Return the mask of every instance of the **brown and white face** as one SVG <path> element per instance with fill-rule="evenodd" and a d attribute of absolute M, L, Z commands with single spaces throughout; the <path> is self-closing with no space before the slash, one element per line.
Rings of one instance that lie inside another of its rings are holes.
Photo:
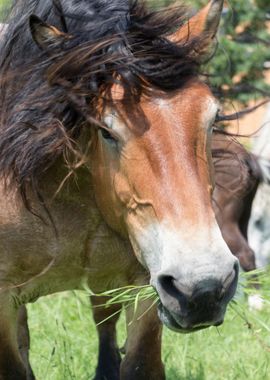
<path fill-rule="evenodd" d="M 102 121 L 108 128 L 98 130 L 89 161 L 91 166 L 96 198 L 99 208 L 108 224 L 117 232 L 130 240 L 135 254 L 142 265 L 150 272 L 151 282 L 160 297 L 160 318 L 169 327 L 178 331 L 190 331 L 211 325 L 217 325 L 222 322 L 227 304 L 234 294 L 237 281 L 238 263 L 223 240 L 215 219 L 211 204 L 211 162 L 210 145 L 211 131 L 218 109 L 217 103 L 207 86 L 197 79 L 191 78 L 179 91 L 163 95 L 154 95 L 150 98 L 142 97 L 138 108 L 125 106 L 121 100 L 123 93 L 122 88 L 116 85 L 111 89 L 114 106 L 105 110 Z M 188 39 L 194 26 L 195 35 L 205 31 L 210 43 L 215 34 L 222 6 L 222 0 L 214 0 L 190 21 L 189 27 L 185 26 L 170 38 L 175 41 Z"/>
<path fill-rule="evenodd" d="M 156 289 L 161 301 L 159 311 L 161 320 L 172 329 L 184 332 L 222 323 L 227 304 L 234 294 L 237 285 L 238 261 L 230 252 L 221 235 L 211 205 L 211 171 L 210 142 L 212 125 L 218 111 L 218 104 L 207 86 L 198 80 L 192 79 L 179 91 L 166 96 L 159 96 L 148 99 L 142 99 L 140 104 L 141 112 L 127 111 L 118 103 L 114 109 L 107 110 L 103 118 L 110 132 L 99 130 L 96 148 L 91 158 L 97 201 L 105 218 L 112 228 L 129 238 L 138 259 L 150 272 L 151 283 Z M 119 97 L 122 90 L 116 87 L 112 89 L 112 96 Z M 202 13 L 205 18 L 207 14 L 204 8 Z"/>
<path fill-rule="evenodd" d="M 188 330 L 222 322 L 226 306 L 233 295 L 236 287 L 238 265 L 222 238 L 211 207 L 210 149 L 209 148 L 212 125 L 218 110 L 218 104 L 205 84 L 192 79 L 182 90 L 169 96 L 149 99 L 141 102 L 141 117 L 118 106 L 113 110 L 108 110 L 103 120 L 112 133 L 99 131 L 97 145 L 91 158 L 97 202 L 107 222 L 122 235 L 128 236 L 138 259 L 150 272 L 152 285 L 156 288 L 161 301 L 160 316 L 163 322 L 170 327 L 177 330 Z"/>

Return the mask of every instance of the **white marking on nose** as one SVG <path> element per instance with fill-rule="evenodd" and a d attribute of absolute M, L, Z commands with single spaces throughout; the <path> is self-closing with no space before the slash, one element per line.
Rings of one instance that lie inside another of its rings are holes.
<path fill-rule="evenodd" d="M 154 276 L 158 273 L 163 272 L 169 274 L 169 272 L 175 270 L 192 281 L 194 276 L 204 279 L 206 275 L 212 276 L 216 276 L 224 280 L 233 269 L 236 260 L 225 243 L 217 226 L 213 226 L 209 229 L 196 230 L 195 227 L 186 225 L 178 229 L 169 228 L 168 224 L 164 223 L 153 223 L 147 227 L 141 228 L 135 236 L 143 258 L 143 260 L 150 271 L 151 275 Z"/>

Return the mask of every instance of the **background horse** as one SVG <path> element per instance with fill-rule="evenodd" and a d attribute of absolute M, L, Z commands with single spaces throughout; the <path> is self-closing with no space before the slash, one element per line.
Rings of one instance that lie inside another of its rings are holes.
<path fill-rule="evenodd" d="M 31 372 L 23 360 L 27 355 L 20 354 L 17 338 L 19 306 L 53 292 L 89 287 L 96 293 L 130 284 L 153 284 L 159 297 L 159 318 L 167 327 L 180 332 L 188 332 L 222 323 L 227 305 L 237 288 L 238 260 L 231 254 L 220 233 L 211 204 L 211 132 L 219 107 L 210 90 L 198 77 L 199 66 L 217 31 L 223 0 L 214 0 L 200 12 L 183 25 L 187 17 L 181 7 L 153 13 L 139 2 L 113 1 L 71 1 L 30 0 L 17 3 L 11 13 L 1 46 L 0 74 L 1 86 L 0 165 L 1 180 L 0 273 L 0 379 L 32 379 Z M 132 309 L 127 310 L 128 334 L 125 356 L 121 364 L 116 353 L 115 318 L 99 328 L 100 356 L 96 379 L 165 379 L 161 357 L 161 327 L 155 307 L 145 314 L 150 305 L 145 302 L 136 310 L 142 317 L 137 320 Z M 95 322 L 99 322 L 116 310 L 112 309 L 94 309 Z"/>
<path fill-rule="evenodd" d="M 255 255 L 248 242 L 247 230 L 253 201 L 259 184 L 264 182 L 265 178 L 263 174 L 266 168 L 262 166 L 256 156 L 248 152 L 239 142 L 224 133 L 215 132 L 213 135 L 212 147 L 216 186 L 213 193 L 213 205 L 216 217 L 224 239 L 233 253 L 239 260 L 240 264 L 244 271 L 250 271 L 256 269 Z"/>
<path fill-rule="evenodd" d="M 259 186 L 269 186 L 269 163 L 263 163 L 253 154 L 248 152 L 235 140 L 225 134 L 215 133 L 212 145 L 214 160 L 215 176 L 216 184 L 213 195 L 213 205 L 216 217 L 224 239 L 233 253 L 239 260 L 241 266 L 244 271 L 251 271 L 257 268 L 258 257 L 252 248 L 254 243 L 252 238 L 248 239 L 248 228 L 254 199 Z M 262 309 L 262 300 L 259 294 L 255 293 L 248 296 L 249 306 L 254 309 Z M 255 288 L 259 287 L 256 284 Z"/>
<path fill-rule="evenodd" d="M 252 248 L 254 249 L 256 256 L 256 260 L 258 267 L 263 267 L 270 264 L 270 188 L 268 184 L 270 183 L 269 172 L 270 146 L 269 142 L 270 140 L 269 132 L 270 114 L 270 106 L 268 106 L 263 127 L 260 131 L 257 137 L 254 138 L 252 150 L 259 159 L 259 162 L 265 167 L 264 174 L 267 183 L 260 184 L 254 202 L 252 210 L 249 228 L 249 236 Z"/>

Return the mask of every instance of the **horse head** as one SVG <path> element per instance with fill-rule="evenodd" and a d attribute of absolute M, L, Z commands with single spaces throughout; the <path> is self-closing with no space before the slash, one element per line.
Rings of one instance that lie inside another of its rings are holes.
<path fill-rule="evenodd" d="M 121 82 L 116 74 L 108 92 L 110 101 L 100 108 L 98 127 L 91 130 L 91 142 L 88 157 L 95 193 L 96 201 L 105 220 L 119 235 L 130 240 L 134 253 L 139 261 L 150 273 L 151 283 L 158 293 L 160 300 L 159 314 L 162 321 L 171 329 L 184 332 L 222 323 L 227 304 L 233 296 L 236 288 L 238 273 L 238 261 L 232 254 L 223 240 L 215 218 L 211 203 L 212 185 L 211 151 L 210 147 L 212 127 L 219 109 L 219 105 L 207 85 L 200 80 L 198 76 L 189 74 L 178 88 L 165 88 L 165 81 L 161 90 L 155 91 L 150 77 L 143 78 L 149 62 L 145 62 L 145 66 L 140 74 L 143 85 L 149 89 L 131 101 L 126 92 L 125 81 Z M 178 44 L 184 46 L 200 40 L 206 49 L 211 43 L 216 34 L 222 7 L 223 0 L 212 0 L 207 6 L 173 34 L 162 37 L 163 47 L 177 49 Z M 32 17 L 31 28 L 35 40 L 41 48 L 61 50 L 61 46 L 71 37 Z M 51 70 L 52 76 L 59 70 L 59 64 L 55 71 Z M 166 53 L 160 62 L 161 66 L 166 59 Z"/>

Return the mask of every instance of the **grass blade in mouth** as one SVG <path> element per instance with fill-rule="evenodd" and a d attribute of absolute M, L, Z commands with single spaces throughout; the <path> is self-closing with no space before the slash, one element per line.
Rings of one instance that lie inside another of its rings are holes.
<path fill-rule="evenodd" d="M 112 289 L 101 293 L 95 294 L 89 288 L 88 295 L 99 297 L 107 297 L 108 299 L 105 303 L 94 306 L 108 308 L 113 305 L 118 304 L 123 304 L 123 308 L 133 307 L 134 314 L 134 318 L 137 313 L 140 302 L 148 301 L 152 301 L 149 307 L 138 316 L 136 316 L 136 320 L 141 319 L 159 300 L 156 290 L 150 285 L 128 285 L 128 286 Z M 270 268 L 263 269 L 258 269 L 244 273 L 240 273 L 239 286 L 245 297 L 254 294 L 258 294 L 262 301 L 265 307 L 270 305 Z M 250 310 L 246 302 L 239 299 L 234 299 L 229 303 L 229 307 L 233 312 L 233 313 L 244 321 L 247 327 L 255 333 L 255 329 L 259 326 L 270 333 L 270 327 L 259 317 L 259 312 L 252 310 Z M 120 309 L 99 323 L 99 325 L 122 311 Z"/>

